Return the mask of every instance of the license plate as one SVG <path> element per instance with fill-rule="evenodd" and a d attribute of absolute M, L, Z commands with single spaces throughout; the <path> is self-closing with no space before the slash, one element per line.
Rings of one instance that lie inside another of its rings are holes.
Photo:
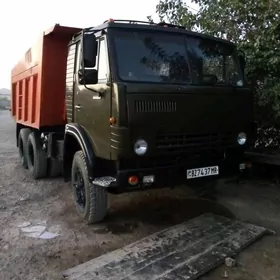
<path fill-rule="evenodd" d="M 219 173 L 219 166 L 210 166 L 208 167 L 198 168 L 192 169 L 188 169 L 187 172 L 187 179 L 189 179 L 203 177 L 218 175 Z"/>

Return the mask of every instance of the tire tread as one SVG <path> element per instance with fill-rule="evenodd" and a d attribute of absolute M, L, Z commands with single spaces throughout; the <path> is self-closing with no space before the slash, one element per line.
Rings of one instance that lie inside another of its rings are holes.
<path fill-rule="evenodd" d="M 77 151 L 74 156 L 73 162 L 73 166 L 77 163 L 82 170 L 83 168 L 84 176 L 86 177 L 87 183 L 84 187 L 89 189 L 84 191 L 88 192 L 87 200 L 85 209 L 85 213 L 82 215 L 87 223 L 90 224 L 96 223 L 101 221 L 105 218 L 108 206 L 108 199 L 107 192 L 104 187 L 97 186 L 91 183 L 88 178 L 88 170 L 87 166 L 86 159 L 82 151 Z"/>
<path fill-rule="evenodd" d="M 28 141 L 28 146 L 30 143 L 33 147 L 34 155 L 35 159 L 34 162 L 34 166 L 32 166 L 31 161 L 30 157 L 29 159 L 29 155 L 27 152 L 27 156 L 28 168 L 31 174 L 34 179 L 39 179 L 43 178 L 47 176 L 47 168 L 48 166 L 46 154 L 44 150 L 42 148 L 37 137 L 35 132 L 31 132 L 29 136 Z"/>

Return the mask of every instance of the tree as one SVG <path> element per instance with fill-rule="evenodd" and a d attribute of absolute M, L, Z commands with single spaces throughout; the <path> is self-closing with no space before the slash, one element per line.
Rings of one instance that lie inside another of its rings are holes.
<path fill-rule="evenodd" d="M 199 8 L 196 12 L 188 6 L 184 0 L 160 0 L 156 7 L 156 11 L 161 21 L 182 25 L 191 30 L 198 31 L 222 38 L 230 40 L 237 43 L 239 49 L 245 52 L 246 58 L 246 74 L 253 87 L 256 99 L 256 120 L 264 125 L 272 124 L 280 128 L 280 9 L 279 0 L 192 0 L 192 2 L 198 4 Z"/>

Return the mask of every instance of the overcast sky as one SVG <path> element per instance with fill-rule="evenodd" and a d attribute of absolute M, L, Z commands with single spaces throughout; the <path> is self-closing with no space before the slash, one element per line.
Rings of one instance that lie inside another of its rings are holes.
<path fill-rule="evenodd" d="M 10 71 L 20 58 L 23 57 L 28 48 L 32 46 L 41 32 L 57 23 L 68 26 L 82 27 L 86 27 L 98 25 L 108 18 L 123 19 L 147 20 L 146 16 L 151 15 L 157 20 L 155 12 L 159 0 L 144 0 L 140 1 L 130 0 L 50 0 L 46 1 L 26 0 L 10 0 L 8 1 L 0 1 L 0 9 L 1 13 L 0 22 L 0 34 L 1 38 L 0 53 L 0 88 L 10 88 Z M 191 3 L 191 0 L 186 1 Z"/>

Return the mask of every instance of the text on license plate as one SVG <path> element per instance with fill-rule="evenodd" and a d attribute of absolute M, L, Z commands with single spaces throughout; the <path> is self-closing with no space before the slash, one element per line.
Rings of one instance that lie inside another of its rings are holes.
<path fill-rule="evenodd" d="M 188 169 L 187 172 L 187 179 L 202 177 L 217 175 L 219 174 L 219 166 L 212 166 L 208 167 L 198 168 L 192 169 Z"/>

